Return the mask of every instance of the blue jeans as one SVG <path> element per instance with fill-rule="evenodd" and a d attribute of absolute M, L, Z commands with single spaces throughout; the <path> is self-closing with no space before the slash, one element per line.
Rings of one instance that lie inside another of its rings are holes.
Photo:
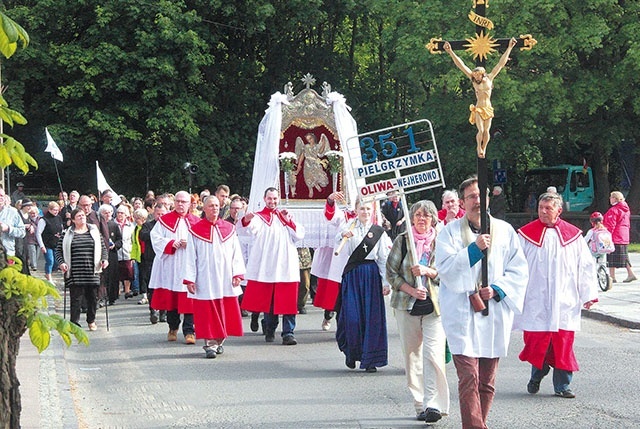
<path fill-rule="evenodd" d="M 139 270 L 138 262 L 134 260 L 133 261 L 133 268 L 134 278 L 131 282 L 131 291 L 137 293 L 141 292 L 140 291 L 140 287 Z"/>
<path fill-rule="evenodd" d="M 296 315 L 283 315 L 282 318 L 283 318 L 282 337 L 293 336 L 296 323 Z M 279 316 L 269 313 L 264 313 L 265 328 L 266 334 L 275 334 L 276 329 L 279 323 Z"/>
<path fill-rule="evenodd" d="M 570 371 L 562 370 L 554 368 L 553 373 L 553 383 L 555 392 L 562 392 L 568 390 L 570 383 L 572 379 L 572 372 Z M 531 376 L 531 380 L 539 382 L 548 374 L 550 370 L 550 366 L 548 364 L 544 364 L 543 368 L 539 369 L 532 365 Z"/>
<path fill-rule="evenodd" d="M 54 253 L 54 249 L 48 248 L 46 248 L 46 253 L 44 254 L 45 262 L 45 274 L 51 274 L 53 270 L 57 267 L 55 263 Z"/>

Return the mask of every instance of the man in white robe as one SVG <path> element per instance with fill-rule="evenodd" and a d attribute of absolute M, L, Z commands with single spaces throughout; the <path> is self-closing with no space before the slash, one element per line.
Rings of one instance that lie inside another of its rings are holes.
<path fill-rule="evenodd" d="M 210 196 L 205 199 L 203 207 L 205 218 L 193 225 L 187 242 L 186 255 L 186 265 L 184 281 L 189 292 L 188 296 L 193 299 L 195 336 L 204 340 L 205 357 L 214 358 L 223 352 L 222 344 L 228 336 L 243 336 L 242 319 L 237 297 L 242 293 L 240 283 L 244 276 L 245 266 L 239 240 L 233 224 L 218 218 L 220 207 L 219 199 L 214 196 Z"/>
<path fill-rule="evenodd" d="M 321 326 L 323 331 L 329 331 L 340 288 L 344 268 L 350 256 L 348 252 L 341 252 L 334 256 L 334 247 L 335 236 L 344 224 L 357 217 L 354 211 L 336 209 L 337 201 L 344 201 L 345 197 L 342 192 L 335 192 L 328 196 L 325 206 L 324 217 L 331 226 L 331 242 L 315 250 L 311 268 L 311 274 L 317 277 L 317 287 L 313 305 L 324 309 L 324 316 Z"/>
<path fill-rule="evenodd" d="M 460 408 L 463 428 L 486 428 L 486 421 L 495 393 L 495 378 L 500 357 L 506 357 L 514 314 L 522 310 L 528 274 L 527 264 L 516 233 L 510 225 L 498 219 L 490 218 L 490 234 L 480 234 L 480 193 L 476 177 L 471 177 L 460 185 L 460 201 L 466 213 L 463 217 L 447 224 L 437 237 L 435 254 L 436 266 L 440 279 L 440 301 L 442 322 L 457 371 Z M 488 257 L 488 287 L 480 288 L 479 295 L 487 303 L 488 315 L 473 310 L 469 296 L 475 293 L 481 282 L 481 259 Z M 486 257 L 481 251 L 488 250 Z"/>
<path fill-rule="evenodd" d="M 184 314 L 184 319 L 182 329 L 186 344 L 195 344 L 196 340 L 193 324 L 193 310 L 192 301 L 187 295 L 187 289 L 183 282 L 187 255 L 186 251 L 190 225 L 197 223 L 201 219 L 187 212 L 190 206 L 190 194 L 185 191 L 179 191 L 175 196 L 175 209 L 159 218 L 150 235 L 153 248 L 156 254 L 153 265 L 149 283 L 149 287 L 154 289 L 151 306 L 154 310 L 167 310 L 167 321 L 169 325 L 168 341 L 176 341 L 178 329 L 181 323 L 180 314 Z"/>
<path fill-rule="evenodd" d="M 573 350 L 574 335 L 580 328 L 582 306 L 588 309 L 597 301 L 596 270 L 594 260 L 582 235 L 582 230 L 559 218 L 562 211 L 562 197 L 556 193 L 546 193 L 540 196 L 538 206 L 538 218 L 518 230 L 531 275 L 526 294 L 523 312 L 515 318 L 514 329 L 524 330 L 524 348 L 519 358 L 532 364 L 531 375 L 527 388 L 530 394 L 538 393 L 542 379 L 553 366 L 553 382 L 555 395 L 564 398 L 574 398 L 575 394 L 569 388 L 573 372 L 579 369 Z"/>
<path fill-rule="evenodd" d="M 246 271 L 247 284 L 241 308 L 251 312 L 264 312 L 265 316 L 263 321 L 266 342 L 274 342 L 275 332 L 279 322 L 279 314 L 283 315 L 282 345 L 297 345 L 294 333 L 296 320 L 298 289 L 300 278 L 298 254 L 294 243 L 304 238 L 304 229 L 302 225 L 296 225 L 288 212 L 277 208 L 279 201 L 279 190 L 268 187 L 264 194 L 265 208 L 257 213 L 248 213 L 242 220 L 242 224 L 254 239 L 250 252 Z"/>

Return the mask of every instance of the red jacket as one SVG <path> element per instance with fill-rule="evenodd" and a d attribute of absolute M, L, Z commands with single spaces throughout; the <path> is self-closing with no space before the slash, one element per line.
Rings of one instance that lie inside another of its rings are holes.
<path fill-rule="evenodd" d="M 614 205 L 605 213 L 603 222 L 606 227 L 611 233 L 614 244 L 623 245 L 629 244 L 630 230 L 630 210 L 628 204 L 623 201 Z"/>

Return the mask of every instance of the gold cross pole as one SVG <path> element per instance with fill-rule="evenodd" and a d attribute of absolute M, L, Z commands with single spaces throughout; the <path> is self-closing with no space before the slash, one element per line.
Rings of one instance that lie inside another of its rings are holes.
<path fill-rule="evenodd" d="M 489 0 L 473 0 L 473 8 L 467 17 L 476 25 L 476 33 L 474 37 L 456 41 L 444 41 L 440 38 L 432 38 L 426 47 L 432 54 L 448 53 L 456 66 L 471 80 L 476 96 L 476 104 L 470 106 L 470 113 L 469 122 L 477 127 L 476 141 L 478 186 L 480 191 L 481 225 L 481 234 L 487 234 L 489 230 L 487 211 L 487 170 L 486 151 L 490 136 L 490 130 L 494 112 L 491 100 L 494 79 L 506 64 L 513 48 L 519 47 L 521 51 L 530 50 L 538 43 L 530 34 L 522 35 L 517 39 L 513 38 L 505 39 L 495 39 L 488 33 L 495 28 L 493 22 L 485 16 Z M 487 57 L 499 49 L 504 49 L 502 56 L 490 73 L 486 73 L 485 62 Z M 465 50 L 473 55 L 475 62 L 475 68 L 471 70 L 455 52 L 457 50 Z M 488 287 L 488 274 L 487 251 L 483 250 L 485 256 L 482 260 L 481 281 L 481 287 Z M 487 307 L 482 314 L 488 315 L 488 303 L 484 302 Z"/>

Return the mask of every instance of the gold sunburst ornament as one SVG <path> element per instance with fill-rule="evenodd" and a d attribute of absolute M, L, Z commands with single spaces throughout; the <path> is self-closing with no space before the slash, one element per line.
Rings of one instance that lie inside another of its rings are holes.
<path fill-rule="evenodd" d="M 496 49 L 494 49 L 500 45 L 487 33 L 486 36 L 483 31 L 478 35 L 477 33 L 475 38 L 469 38 L 465 39 L 469 44 L 463 45 L 467 51 L 473 54 L 473 58 L 474 60 L 479 57 L 481 61 L 486 60 L 487 56 L 492 53 L 496 51 Z"/>

